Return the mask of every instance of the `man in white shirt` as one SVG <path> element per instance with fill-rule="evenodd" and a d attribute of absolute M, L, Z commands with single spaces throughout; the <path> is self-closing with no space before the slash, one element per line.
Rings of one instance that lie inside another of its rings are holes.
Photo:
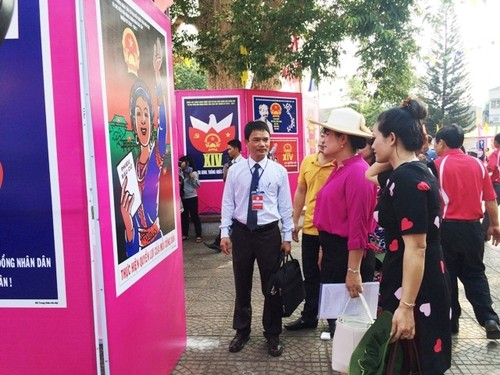
<path fill-rule="evenodd" d="M 240 160 L 245 160 L 241 154 L 241 141 L 237 139 L 233 139 L 227 143 L 228 145 L 227 151 L 230 158 L 228 162 L 224 164 L 223 169 L 223 181 L 225 182 L 227 177 L 227 173 L 230 167 L 236 163 L 242 161 Z M 220 244 L 221 238 L 221 233 L 220 228 L 218 234 L 213 243 L 204 243 L 207 247 L 217 252 L 221 252 Z"/>
<path fill-rule="evenodd" d="M 233 253 L 233 266 L 236 294 L 233 327 L 237 332 L 229 347 L 229 352 L 239 352 L 249 339 L 252 318 L 251 295 L 254 264 L 257 259 L 261 281 L 261 288 L 265 298 L 264 302 L 263 317 L 264 335 L 268 342 L 268 353 L 273 356 L 281 356 L 283 349 L 279 339 L 282 329 L 282 307 L 279 295 L 266 295 L 265 289 L 272 270 L 282 250 L 288 255 L 291 250 L 291 241 L 294 228 L 292 217 L 292 201 L 287 171 L 283 166 L 267 158 L 270 144 L 269 128 L 264 121 L 251 121 L 245 127 L 245 142 L 249 152 L 248 159 L 235 165 L 229 169 L 224 189 L 222 205 L 221 234 L 221 250 L 226 254 Z M 281 220 L 282 224 L 283 240 L 277 223 Z M 233 229 L 229 237 L 229 227 Z"/>

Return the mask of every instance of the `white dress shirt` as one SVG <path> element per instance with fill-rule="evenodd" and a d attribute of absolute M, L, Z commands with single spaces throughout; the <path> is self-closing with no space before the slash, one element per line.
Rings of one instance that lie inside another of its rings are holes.
<path fill-rule="evenodd" d="M 283 241 L 291 241 L 294 227 L 292 216 L 293 210 L 290 187 L 286 169 L 281 165 L 271 160 L 266 157 L 258 163 L 261 168 L 261 172 L 259 182 L 259 192 L 262 192 L 264 199 L 263 209 L 259 210 L 257 216 L 257 223 L 259 226 L 269 224 L 276 221 L 281 220 L 283 237 Z M 242 160 L 229 168 L 224 188 L 222 203 L 221 232 L 221 237 L 229 237 L 229 229 L 234 219 L 246 225 L 247 220 L 248 202 L 253 171 L 256 162 L 250 157 L 246 160 Z"/>

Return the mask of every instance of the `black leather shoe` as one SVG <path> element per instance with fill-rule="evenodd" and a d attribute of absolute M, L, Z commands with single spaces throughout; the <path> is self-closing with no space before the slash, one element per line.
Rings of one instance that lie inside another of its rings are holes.
<path fill-rule="evenodd" d="M 283 351 L 283 347 L 280 343 L 279 337 L 270 337 L 268 340 L 268 352 L 271 356 L 276 357 L 280 356 L 281 355 Z"/>
<path fill-rule="evenodd" d="M 236 335 L 231 342 L 229 346 L 229 352 L 231 352 L 235 353 L 241 351 L 249 339 L 249 335 L 236 334 Z"/>
<path fill-rule="evenodd" d="M 221 250 L 220 246 L 215 243 L 211 243 L 211 244 L 204 242 L 204 245 L 211 249 L 216 251 L 217 252 L 221 252 Z"/>
<path fill-rule="evenodd" d="M 303 329 L 313 329 L 317 328 L 318 322 L 319 321 L 307 322 L 302 319 L 303 318 L 298 318 L 298 319 L 288 324 L 283 325 L 287 330 L 294 331 L 300 330 Z"/>
<path fill-rule="evenodd" d="M 494 320 L 487 320 L 484 325 L 484 327 L 486 331 L 486 337 L 489 339 L 500 339 L 500 328 L 498 323 Z"/>

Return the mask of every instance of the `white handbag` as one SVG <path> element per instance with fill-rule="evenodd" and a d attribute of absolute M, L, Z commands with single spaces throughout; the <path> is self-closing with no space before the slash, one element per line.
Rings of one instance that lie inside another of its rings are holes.
<path fill-rule="evenodd" d="M 336 322 L 336 327 L 332 343 L 332 369 L 339 372 L 347 373 L 348 371 L 351 355 L 365 333 L 373 323 L 373 319 L 366 301 L 363 295 L 359 293 L 359 298 L 351 298 L 347 301 L 342 314 L 339 317 Z M 346 309 L 349 303 L 354 300 L 359 300 L 363 306 L 362 311 L 357 315 L 346 315 Z"/>

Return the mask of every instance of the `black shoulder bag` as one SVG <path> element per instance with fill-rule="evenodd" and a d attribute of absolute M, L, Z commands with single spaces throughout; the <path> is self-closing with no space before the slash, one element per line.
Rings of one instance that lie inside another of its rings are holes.
<path fill-rule="evenodd" d="M 302 274 L 299 262 L 290 255 L 285 257 L 284 252 L 282 251 L 271 273 L 267 286 L 266 291 L 268 295 L 274 296 L 278 294 L 281 298 L 282 308 L 282 317 L 289 317 L 295 310 L 305 297 Z"/>

